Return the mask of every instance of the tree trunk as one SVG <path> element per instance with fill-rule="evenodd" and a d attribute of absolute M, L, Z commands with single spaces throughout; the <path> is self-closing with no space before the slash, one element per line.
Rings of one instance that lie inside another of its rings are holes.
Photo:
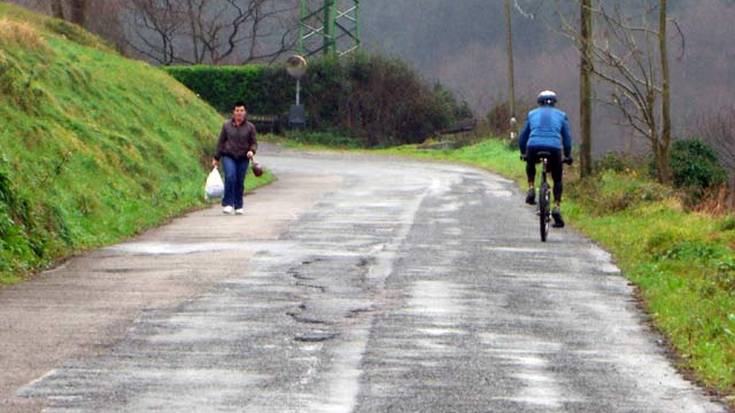
<path fill-rule="evenodd" d="M 88 0 L 71 0 L 71 21 L 83 27 L 85 26 L 87 14 L 88 6 Z"/>
<path fill-rule="evenodd" d="M 659 0 L 659 28 L 658 32 L 662 83 L 662 99 L 661 103 L 662 117 L 662 130 L 660 138 L 660 143 L 663 154 L 663 158 L 661 176 L 663 178 L 662 182 L 669 183 L 671 180 L 671 173 L 668 160 L 668 151 L 671 140 L 670 94 L 670 80 L 667 50 L 667 0 Z"/>
<path fill-rule="evenodd" d="M 63 7 L 62 0 L 52 0 L 51 2 L 52 16 L 56 18 L 63 19 L 64 19 L 64 12 Z"/>
<path fill-rule="evenodd" d="M 668 147 L 663 145 L 661 141 L 662 137 L 658 137 L 659 140 L 656 146 L 656 152 L 657 180 L 662 183 L 671 183 L 671 175 L 669 170 Z"/>
<path fill-rule="evenodd" d="M 188 10 L 188 14 L 191 32 L 193 53 L 193 59 L 192 61 L 196 64 L 200 64 L 199 52 L 198 43 L 199 43 L 194 5 L 191 0 L 187 1 Z"/>
<path fill-rule="evenodd" d="M 732 174 L 730 180 L 729 190 L 728 201 L 728 205 L 730 209 L 731 210 L 735 210 L 735 174 Z"/>
<path fill-rule="evenodd" d="M 581 0 L 580 19 L 581 60 L 580 67 L 580 121 L 581 137 L 580 170 L 581 177 L 585 177 L 591 174 L 591 165 L 592 161 L 591 156 L 591 90 L 591 41 L 592 31 L 591 0 Z"/>

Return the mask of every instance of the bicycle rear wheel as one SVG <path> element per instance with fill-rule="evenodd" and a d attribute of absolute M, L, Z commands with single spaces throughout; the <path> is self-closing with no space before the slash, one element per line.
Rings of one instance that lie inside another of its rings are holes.
<path fill-rule="evenodd" d="M 544 181 L 541 185 L 539 197 L 539 213 L 540 233 L 542 242 L 546 242 L 549 229 L 550 204 L 549 203 L 550 200 L 548 184 Z"/>

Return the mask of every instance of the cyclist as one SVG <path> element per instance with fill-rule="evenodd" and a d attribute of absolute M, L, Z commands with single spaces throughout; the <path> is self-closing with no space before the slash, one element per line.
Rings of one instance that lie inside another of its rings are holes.
<path fill-rule="evenodd" d="M 532 205 L 536 205 L 535 188 L 536 163 L 540 161 L 537 155 L 541 151 L 551 153 L 548 163 L 554 184 L 553 190 L 555 205 L 552 211 L 552 216 L 554 220 L 554 227 L 559 228 L 564 227 L 564 221 L 561 215 L 560 209 L 563 187 L 562 179 L 563 169 L 562 161 L 571 165 L 573 161 L 571 156 L 572 140 L 567 115 L 554 107 L 557 101 L 557 94 L 550 90 L 544 90 L 538 96 L 537 100 L 539 107 L 529 112 L 525 126 L 519 137 L 519 144 L 521 155 L 521 159 L 526 161 L 526 169 L 529 187 L 525 203 Z M 564 158 L 562 160 L 562 149 Z"/>

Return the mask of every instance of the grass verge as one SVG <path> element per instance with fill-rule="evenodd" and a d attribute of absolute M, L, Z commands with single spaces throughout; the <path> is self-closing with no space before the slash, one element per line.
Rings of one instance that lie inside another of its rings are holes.
<path fill-rule="evenodd" d="M 100 40 L 73 24 L 39 15 L 7 3 L 0 3 L 0 115 L 4 124 L 0 132 L 0 285 L 15 283 L 69 255 L 124 239 L 191 209 L 203 206 L 203 186 L 208 172 L 206 167 L 222 122 L 221 116 L 187 89 L 160 70 L 143 63 L 122 58 Z M 267 183 L 273 178 L 249 179 L 248 185 Z"/>

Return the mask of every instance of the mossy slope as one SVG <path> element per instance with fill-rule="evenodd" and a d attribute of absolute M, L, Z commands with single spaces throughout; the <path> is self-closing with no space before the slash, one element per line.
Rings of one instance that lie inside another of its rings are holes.
<path fill-rule="evenodd" d="M 0 207 L 0 283 L 13 283 L 29 273 L 77 251 L 119 240 L 201 203 L 205 161 L 221 124 L 221 117 L 207 104 L 162 71 L 144 63 L 123 58 L 97 38 L 68 23 L 34 14 L 16 6 L 0 3 Z"/>

